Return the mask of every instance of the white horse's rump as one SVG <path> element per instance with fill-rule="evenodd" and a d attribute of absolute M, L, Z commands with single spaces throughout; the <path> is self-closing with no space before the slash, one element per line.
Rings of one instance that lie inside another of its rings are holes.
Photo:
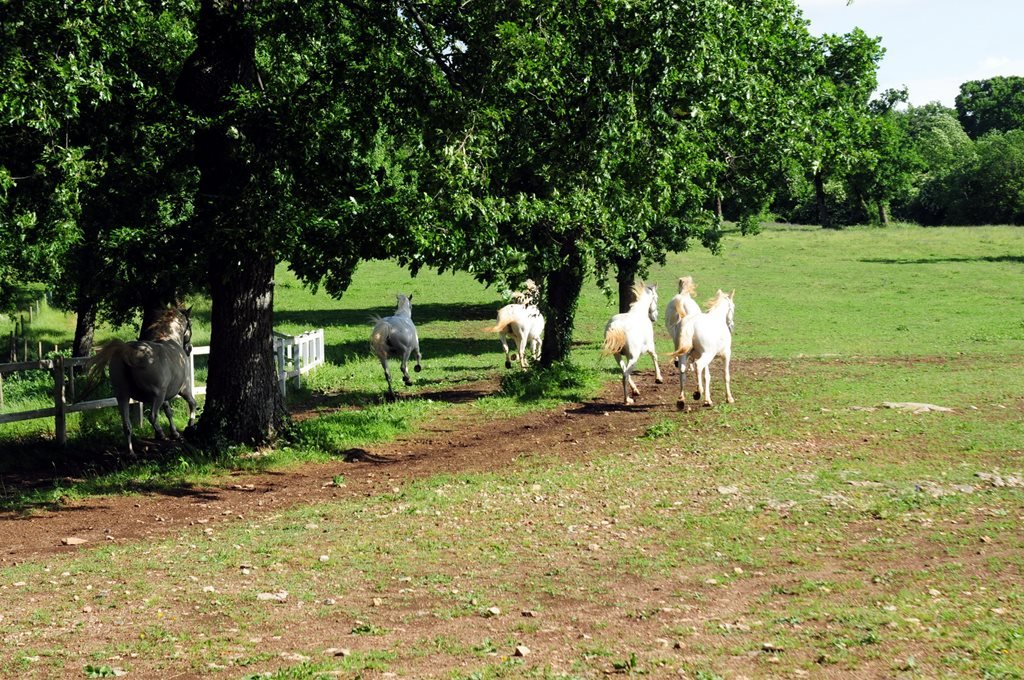
<path fill-rule="evenodd" d="M 602 349 L 602 355 L 614 355 L 619 364 L 623 374 L 624 403 L 628 405 L 634 403 L 633 396 L 639 396 L 639 391 L 631 375 L 637 361 L 644 354 L 650 354 L 654 361 L 657 383 L 664 382 L 656 354 L 653 326 L 658 314 L 656 286 L 645 286 L 641 283 L 634 285 L 634 293 L 636 300 L 632 303 L 628 312 L 614 315 L 606 326 L 605 339 Z"/>
<path fill-rule="evenodd" d="M 696 291 L 696 287 L 691 276 L 685 276 L 678 280 L 679 293 L 668 301 L 665 312 L 665 323 L 666 329 L 673 342 L 673 347 L 678 347 L 683 330 L 684 322 L 689 321 L 703 313 L 700 307 L 693 297 Z M 673 359 L 673 363 L 679 368 L 680 394 L 684 394 L 688 362 L 686 356 L 681 356 Z"/>
<path fill-rule="evenodd" d="M 526 352 L 528 348 L 534 361 L 539 361 L 541 354 L 541 345 L 545 322 L 544 318 L 536 304 L 539 300 L 540 288 L 529 278 L 525 284 L 523 291 L 513 292 L 509 297 L 512 302 L 498 310 L 496 326 L 485 328 L 483 332 L 497 332 L 505 354 L 505 367 L 511 369 L 513 361 L 518 361 L 523 369 L 527 368 Z M 509 340 L 514 344 L 515 351 L 510 353 Z"/>
<path fill-rule="evenodd" d="M 674 358 L 686 358 L 687 362 L 693 365 L 698 379 L 698 391 L 694 396 L 695 400 L 703 397 L 704 406 L 713 406 L 710 391 L 710 364 L 717 355 L 724 359 L 724 376 L 727 401 L 733 403 L 730 380 L 731 338 L 734 325 L 734 292 L 727 294 L 719 290 L 710 303 L 707 311 L 699 315 L 686 318 L 683 323 L 675 351 L 670 355 Z M 685 394 L 681 391 L 678 402 L 685 407 Z"/>
<path fill-rule="evenodd" d="M 510 369 L 513 361 L 517 360 L 523 369 L 527 369 L 527 348 L 535 361 L 539 361 L 541 354 L 541 344 L 545 323 L 544 317 L 535 305 L 511 304 L 501 308 L 498 312 L 496 326 L 484 328 L 484 332 L 497 332 L 505 355 L 505 366 Z M 511 340 L 515 348 L 515 352 L 510 353 L 509 340 Z"/>
<path fill-rule="evenodd" d="M 397 298 L 397 307 L 394 315 L 376 319 L 370 340 L 371 348 L 382 364 L 388 386 L 388 397 L 393 400 L 395 396 L 387 359 L 400 357 L 403 381 L 407 386 L 412 384 L 407 368 L 410 355 L 415 352 L 416 357 L 415 372 L 421 371 L 421 357 L 417 331 L 411 317 L 411 295 L 407 296 L 399 294 Z"/>

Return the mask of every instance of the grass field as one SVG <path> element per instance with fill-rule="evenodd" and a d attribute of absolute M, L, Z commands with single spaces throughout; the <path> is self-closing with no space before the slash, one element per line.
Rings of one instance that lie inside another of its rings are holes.
<path fill-rule="evenodd" d="M 0 566 L 0 674 L 4 677 L 102 677 L 123 668 L 132 677 L 314 678 L 337 677 L 550 678 L 648 675 L 652 677 L 1024 677 L 1024 301 L 1020 284 L 1024 261 L 1019 228 L 818 230 L 775 225 L 755 238 L 726 237 L 720 257 L 701 251 L 677 254 L 647 277 L 668 301 L 678 276 L 693 274 L 701 301 L 720 288 L 737 291 L 733 404 L 684 414 L 665 409 L 636 414 L 639 432 L 610 431 L 582 458 L 545 445 L 496 470 L 461 471 L 389 482 L 387 490 L 183 528 L 170 538 L 111 545 Z M 438 393 L 494 377 L 503 361 L 496 338 L 479 330 L 490 323 L 501 296 L 464 275 L 406 275 L 387 262 L 363 264 L 342 301 L 311 294 L 281 270 L 276 293 L 277 329 L 288 333 L 324 327 L 329 365 L 314 373 L 300 399 L 319 393 L 333 408 L 301 423 L 289 445 L 254 460 L 243 451 L 212 461 L 158 461 L 36 492 L 28 503 L 133 488 L 168 488 L 209 479 L 220 470 L 291 467 L 332 458 L 340 450 L 420 434 L 441 422 L 486 433 L 487 422 L 555 410 L 560 397 L 525 403 L 507 395 L 462 403 L 412 398 L 382 405 L 383 375 L 367 350 L 370 315 L 389 313 L 395 292 L 413 293 L 425 364 L 409 393 Z M 618 376 L 596 350 L 614 303 L 589 286 L 580 307 L 573 360 L 581 377 L 560 399 L 585 401 Z M 119 427 L 112 417 L 94 422 L 77 435 L 79 445 L 117 446 Z M 8 451 L 49 451 L 36 430 L 0 430 Z M 922 413 L 877 408 L 883 401 L 933 403 L 955 411 Z M 68 333 L 64 320 L 43 316 L 49 338 Z M 201 301 L 195 344 L 208 339 Z M 286 601 L 261 601 L 258 593 L 288 592 Z M 667 335 L 658 328 L 660 350 L 669 350 Z"/>

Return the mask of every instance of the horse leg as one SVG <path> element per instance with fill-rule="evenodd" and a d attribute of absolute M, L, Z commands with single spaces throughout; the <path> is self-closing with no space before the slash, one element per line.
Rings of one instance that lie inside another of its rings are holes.
<path fill-rule="evenodd" d="M 503 348 L 505 356 L 505 365 L 506 369 L 511 369 L 512 365 L 512 359 L 510 356 L 507 334 L 503 332 L 499 333 L 499 338 Z"/>
<path fill-rule="evenodd" d="M 150 421 L 154 431 L 155 435 L 158 440 L 163 440 L 165 437 L 163 430 L 159 423 L 158 418 L 159 412 L 162 406 L 167 401 L 161 396 L 157 396 L 152 403 L 150 413 Z"/>
<path fill-rule="evenodd" d="M 711 361 L 710 360 L 698 366 L 698 374 L 701 378 L 701 390 L 703 397 L 703 406 L 708 407 L 713 406 L 713 403 L 710 392 L 710 365 Z"/>
<path fill-rule="evenodd" d="M 134 456 L 132 441 L 132 428 L 129 411 L 130 401 L 126 396 L 124 399 L 118 398 L 118 406 L 122 419 L 123 431 L 127 441 L 127 448 L 130 455 Z"/>
<path fill-rule="evenodd" d="M 414 350 L 416 355 L 416 362 L 414 366 L 414 370 L 418 373 L 422 370 L 421 363 L 421 357 L 419 345 L 417 337 Z"/>
<path fill-rule="evenodd" d="M 163 410 L 169 422 L 169 427 L 172 439 L 177 439 L 181 436 L 175 425 L 173 418 L 173 409 L 169 399 L 163 402 Z"/>
<path fill-rule="evenodd" d="M 520 333 L 518 341 L 519 362 L 522 369 L 527 369 L 526 348 L 527 346 L 528 336 L 525 330 Z"/>
<path fill-rule="evenodd" d="M 387 397 L 389 401 L 394 401 L 396 397 L 393 389 L 392 380 L 387 360 L 387 358 L 380 358 L 380 359 L 384 372 L 387 383 L 388 389 Z"/>
<path fill-rule="evenodd" d="M 677 366 L 679 369 L 679 380 L 680 390 L 678 399 L 678 403 L 685 405 L 686 373 L 687 375 L 688 361 L 688 355 L 682 355 L 676 358 Z"/>
<path fill-rule="evenodd" d="M 728 403 L 734 403 L 734 399 L 732 395 L 730 381 L 731 377 L 730 372 L 730 366 L 731 352 L 727 348 L 723 354 L 724 364 L 724 377 L 726 394 Z"/>
<path fill-rule="evenodd" d="M 401 371 L 403 375 L 403 381 L 406 386 L 412 385 L 412 381 L 409 375 L 408 370 L 408 363 L 410 352 L 404 352 L 401 363 Z"/>
<path fill-rule="evenodd" d="M 631 376 L 632 371 L 637 361 L 637 357 L 630 358 L 628 362 L 623 360 L 620 355 L 619 361 L 623 374 L 624 403 L 631 406 L 634 402 L 633 396 L 639 396 L 640 392 L 637 386 Z"/>
<path fill-rule="evenodd" d="M 191 427 L 194 426 L 196 418 L 196 401 L 189 387 L 186 385 L 185 389 L 179 394 L 186 402 L 189 408 L 189 414 L 187 427 Z"/>
<path fill-rule="evenodd" d="M 655 379 L 657 384 L 661 384 L 664 382 L 656 352 L 652 345 L 652 347 L 649 352 L 653 359 L 655 368 L 656 375 Z"/>

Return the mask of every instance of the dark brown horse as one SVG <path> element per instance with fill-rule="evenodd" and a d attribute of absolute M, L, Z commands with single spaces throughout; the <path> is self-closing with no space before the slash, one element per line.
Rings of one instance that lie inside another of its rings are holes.
<path fill-rule="evenodd" d="M 157 418 L 161 406 L 168 419 L 172 437 L 176 439 L 179 435 L 173 420 L 173 412 L 169 402 L 176 396 L 182 396 L 189 405 L 189 427 L 195 423 L 196 404 L 191 390 L 188 357 L 192 352 L 190 309 L 174 308 L 146 315 L 153 320 L 143 330 L 138 341 L 126 342 L 114 339 L 101 346 L 87 364 L 90 375 L 98 382 L 107 366 L 121 415 L 129 453 L 134 454 L 132 443 L 132 428 L 129 416 L 129 400 L 133 399 L 150 406 L 150 420 L 158 440 L 165 437 Z"/>

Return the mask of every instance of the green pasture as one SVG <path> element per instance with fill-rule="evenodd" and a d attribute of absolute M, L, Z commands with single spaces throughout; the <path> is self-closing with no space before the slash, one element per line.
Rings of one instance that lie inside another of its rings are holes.
<path fill-rule="evenodd" d="M 660 416 L 624 444 L 572 463 L 537 450 L 497 473 L 454 474 L 403 482 L 384 495 L 305 506 L 264 517 L 187 528 L 170 540 L 97 548 L 0 569 L 0 663 L 2 677 L 98 677 L 117 668 L 142 676 L 200 675 L 223 678 L 430 677 L 453 678 L 655 676 L 1024 678 L 1024 487 L 1024 395 L 1024 305 L 1020 230 L 1006 227 L 817 230 L 775 225 L 753 238 L 729 234 L 718 257 L 702 250 L 676 254 L 648 276 L 667 302 L 680 275 L 694 275 L 702 301 L 720 288 L 737 291 L 733 405 Z M 295 464 L 416 429 L 438 417 L 506 416 L 583 398 L 618 378 L 611 360 L 597 356 L 601 332 L 615 305 L 593 286 L 586 288 L 576 327 L 575 369 L 554 381 L 564 391 L 547 399 L 521 378 L 510 394 L 454 405 L 429 396 L 505 372 L 496 338 L 484 332 L 502 298 L 465 275 L 407 274 L 386 262 L 364 263 L 342 301 L 310 293 L 281 268 L 276 291 L 277 329 L 288 333 L 324 327 L 329 365 L 312 375 L 294 404 L 318 394 L 325 414 L 305 421 L 259 466 Z M 382 404 L 383 375 L 367 349 L 370 316 L 388 314 L 396 292 L 412 293 L 425 366 L 398 404 Z M 231 453 L 214 460 L 152 461 L 82 481 L 62 480 L 56 495 L 72 496 L 181 486 L 222 470 L 257 465 Z M 8 451 L 49 450 L 38 430 L 0 430 Z M 94 422 L 77 442 L 119 446 L 119 426 L 111 416 L 105 436 Z M 884 401 L 926 402 L 956 409 L 951 413 L 920 413 L 877 408 Z M 110 632 L 105 641 L 78 644 L 76 631 L 100 623 Z M 8 498 L 7 505 L 29 513 L 41 496 Z M 40 325 L 58 338 L 67 322 L 45 314 Z M 205 343 L 206 312 L 198 300 L 196 344 Z M 257 593 L 288 591 L 285 603 L 258 601 Z M 524 658 L 513 655 L 520 644 L 535 651 Z M 669 350 L 667 335 L 658 328 L 660 349 Z"/>
<path fill-rule="evenodd" d="M 693 275 L 698 285 L 698 300 L 708 300 L 718 288 L 737 291 L 735 352 L 739 381 L 743 380 L 742 360 L 758 358 L 792 361 L 846 359 L 862 365 L 867 358 L 918 357 L 945 358 L 1019 356 L 1024 348 L 1024 297 L 1020 293 L 1021 254 L 1019 230 L 1011 227 L 850 229 L 835 231 L 787 225 L 771 225 L 755 238 L 728 233 L 718 256 L 700 248 L 668 256 L 666 265 L 649 271 L 647 281 L 658 284 L 661 308 L 674 293 L 678 276 Z M 275 294 L 275 329 L 290 334 L 324 328 L 327 363 L 305 379 L 304 387 L 289 394 L 297 409 L 313 394 L 326 395 L 323 405 L 359 407 L 301 427 L 293 445 L 258 464 L 271 465 L 323 457 L 338 449 L 387 438 L 450 406 L 430 400 L 430 394 L 506 373 L 496 336 L 483 332 L 504 300 L 501 291 L 483 286 L 467 274 L 425 271 L 415 278 L 388 261 L 362 263 L 347 294 L 338 300 L 304 286 L 282 265 L 278 270 Z M 574 333 L 574 387 L 539 398 L 489 397 L 474 406 L 498 417 L 557 403 L 558 399 L 580 400 L 616 375 L 614 363 L 597 352 L 606 321 L 615 311 L 615 302 L 592 284 L 584 288 Z M 384 379 L 378 362 L 369 352 L 368 338 L 372 317 L 391 313 L 396 293 L 413 294 L 413 314 L 420 333 L 424 372 L 414 375 L 415 386 L 399 388 L 406 395 L 427 394 L 423 400 L 383 405 Z M 866 394 L 870 382 L 857 378 L 838 384 L 814 382 L 813 389 L 845 406 L 850 400 L 959 401 L 958 386 L 944 372 L 925 385 L 914 371 L 896 395 L 891 388 Z M 70 440 L 75 450 L 116 452 L 123 445 L 115 409 L 69 415 Z M 43 408 L 50 400 L 50 381 L 45 373 L 29 373 L 6 378 L 4 412 Z M 75 319 L 45 307 L 29 329 L 30 344 L 71 346 Z M 52 436 L 52 420 L 42 419 L 0 426 L 0 444 L 18 448 L 45 447 Z M 209 309 L 207 300 L 194 300 L 194 345 L 209 342 Z M 126 476 L 178 477 L 182 466 L 165 462 L 146 462 Z M 132 337 L 133 328 L 103 328 L 98 331 L 97 343 L 112 337 Z M 809 362 L 791 376 L 793 388 L 798 390 L 815 364 Z M 190 474 L 202 474 L 218 468 L 207 461 L 191 461 Z M 660 323 L 656 333 L 662 354 L 673 349 Z M 14 319 L 0 316 L 0 339 L 8 337 Z M 184 427 L 187 412 L 181 400 L 175 400 L 178 425 Z M 206 357 L 197 358 L 199 383 L 204 379 Z M 142 424 L 142 437 L 152 436 L 148 423 Z M 873 376 L 869 362 L 858 370 Z M 231 455 L 220 463 L 238 463 Z"/>

